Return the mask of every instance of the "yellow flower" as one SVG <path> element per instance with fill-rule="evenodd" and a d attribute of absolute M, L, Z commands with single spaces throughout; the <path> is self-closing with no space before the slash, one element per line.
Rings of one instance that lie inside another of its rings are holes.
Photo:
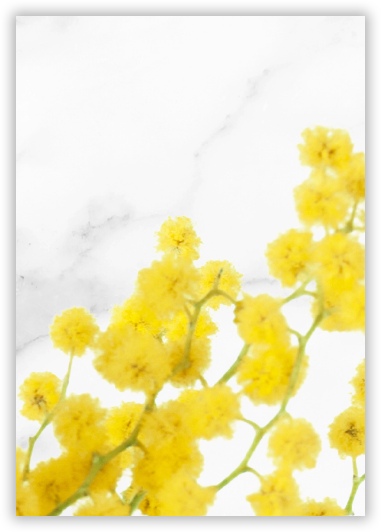
<path fill-rule="evenodd" d="M 95 321 L 95 319 L 86 309 L 74 307 L 63 312 L 60 316 L 56 316 L 50 330 L 50 334 L 54 347 L 59 349 L 68 354 L 72 353 L 77 356 L 82 356 L 88 347 L 92 348 L 96 336 L 99 331 L 99 328 Z"/>
<path fill-rule="evenodd" d="M 108 381 L 115 385 L 118 390 L 122 391 L 129 389 L 136 391 L 144 391 L 147 395 L 159 390 L 171 371 L 170 361 L 168 357 L 163 343 L 149 334 L 136 331 L 133 325 L 127 324 L 123 330 L 110 328 L 100 335 L 95 350 L 96 357 L 93 362 L 95 369 Z"/>
<path fill-rule="evenodd" d="M 101 449 L 106 440 L 105 421 L 106 413 L 106 409 L 102 408 L 98 398 L 94 398 L 87 394 L 80 395 L 71 395 L 59 406 L 53 418 L 53 422 L 54 434 L 62 446 L 69 450 L 75 450 L 79 453 L 82 452 L 86 453 L 98 451 Z"/>
<path fill-rule="evenodd" d="M 262 294 L 258 296 L 254 297 L 244 293 L 243 299 L 237 303 L 235 311 L 235 322 L 238 326 L 238 333 L 245 342 L 249 344 L 254 344 L 266 347 L 276 343 L 287 343 L 289 336 L 287 324 L 283 315 L 280 311 L 281 301 L 274 298 L 266 294 Z"/>
<path fill-rule="evenodd" d="M 129 437 L 135 428 L 143 411 L 143 406 L 144 405 L 132 402 L 126 403 L 122 402 L 121 406 L 112 408 L 108 412 L 106 423 L 106 427 L 109 440 L 114 447 L 118 446 Z"/>
<path fill-rule="evenodd" d="M 185 421 L 194 437 L 209 440 L 218 436 L 222 436 L 230 439 L 233 435 L 232 423 L 241 416 L 240 409 L 240 401 L 238 395 L 233 392 L 230 387 L 225 384 L 218 384 L 212 387 L 199 390 L 194 390 L 190 389 L 183 392 L 178 400 L 187 406 L 187 410 L 184 415 Z"/>
<path fill-rule="evenodd" d="M 170 444 L 179 436 L 190 441 L 195 439 L 190 429 L 187 424 L 185 415 L 187 407 L 178 400 L 172 400 L 163 404 L 151 412 L 145 412 L 144 416 L 142 420 L 142 425 L 138 436 L 139 442 L 143 444 L 144 448 L 154 447 L 158 449 L 163 446 Z"/>
<path fill-rule="evenodd" d="M 345 130 L 337 129 L 331 129 L 317 125 L 312 131 L 309 127 L 303 131 L 302 135 L 305 144 L 298 145 L 300 153 L 300 160 L 303 165 L 307 165 L 313 167 L 330 167 L 336 170 L 344 169 L 349 162 L 353 147 L 349 134 Z"/>
<path fill-rule="evenodd" d="M 216 489 L 211 487 L 201 487 L 186 471 L 180 470 L 167 480 L 162 489 L 155 494 L 157 513 L 149 515 L 168 516 L 205 516 L 209 505 L 213 503 L 216 493 Z"/>
<path fill-rule="evenodd" d="M 236 299 L 241 289 L 241 282 L 242 274 L 238 273 L 232 264 L 227 261 L 212 261 L 207 262 L 200 270 L 201 278 L 200 283 L 201 297 L 203 297 L 211 290 L 220 271 L 222 268 L 222 273 L 217 287 L 225 292 L 234 299 Z M 222 296 L 215 296 L 208 301 L 207 305 L 216 310 L 220 307 L 221 304 L 228 305 L 233 304 L 230 300 Z"/>
<path fill-rule="evenodd" d="M 326 498 L 321 502 L 317 502 L 313 499 L 309 499 L 300 506 L 300 509 L 297 515 L 302 516 L 346 516 L 347 512 L 336 503 L 338 502 L 334 499 Z"/>
<path fill-rule="evenodd" d="M 312 259 L 316 266 L 316 274 L 323 285 L 324 290 L 333 293 L 351 289 L 354 286 L 355 282 L 364 278 L 365 270 L 365 250 L 364 246 L 348 235 L 339 233 L 327 236 L 317 243 L 314 249 Z"/>
<path fill-rule="evenodd" d="M 202 242 L 200 238 L 197 235 L 189 218 L 184 216 L 173 219 L 170 217 L 163 223 L 160 229 L 156 234 L 158 240 L 157 251 L 162 251 L 166 253 L 173 253 L 192 260 L 195 260 L 199 258 L 199 246 Z"/>
<path fill-rule="evenodd" d="M 267 350 L 262 352 L 256 353 L 252 350 L 240 363 L 237 373 L 237 382 L 243 385 L 243 391 L 251 400 L 256 405 L 261 404 L 274 405 L 282 401 L 288 389 L 290 377 L 294 366 L 298 351 L 298 348 L 280 344 L 272 346 Z M 304 356 L 296 383 L 291 396 L 296 394 L 305 379 L 308 366 L 308 357 Z"/>
<path fill-rule="evenodd" d="M 63 453 L 60 457 L 39 463 L 30 473 L 30 482 L 31 488 L 38 498 L 39 504 L 39 515 L 46 516 L 58 505 L 78 490 L 91 470 L 93 459 L 91 452 L 86 457 L 74 451 L 69 453 Z M 89 489 L 90 495 L 108 490 L 115 489 L 117 483 L 122 473 L 118 456 L 103 467 L 93 481 Z"/>
<path fill-rule="evenodd" d="M 33 492 L 37 495 L 39 504 L 39 515 L 46 516 L 59 504 L 64 501 L 78 489 L 84 479 L 75 469 L 74 459 L 79 457 L 65 453 L 58 458 L 39 463 L 30 473 L 30 482 Z"/>
<path fill-rule="evenodd" d="M 133 325 L 138 332 L 147 332 L 156 337 L 161 332 L 162 328 L 161 322 L 157 318 L 152 310 L 143 299 L 133 295 L 131 298 L 127 300 L 120 306 L 116 305 L 112 310 L 112 315 L 109 327 L 123 329 L 128 324 Z"/>
<path fill-rule="evenodd" d="M 164 444 L 158 446 L 154 444 L 146 449 L 144 457 L 136 464 L 133 470 L 133 483 L 145 490 L 156 493 L 165 485 L 169 478 L 181 468 L 190 475 L 199 476 L 203 466 L 203 456 L 200 452 L 196 443 L 190 439 L 188 434 L 179 434 Z"/>
<path fill-rule="evenodd" d="M 109 409 L 106 421 L 107 438 L 112 447 L 116 447 L 129 438 L 139 421 L 143 409 L 143 405 L 137 403 L 132 402 L 128 403 L 122 403 L 120 407 L 116 407 Z M 134 461 L 136 453 L 135 447 L 130 447 L 121 453 L 121 464 L 124 469 L 131 466 Z"/>
<path fill-rule="evenodd" d="M 175 315 L 173 319 L 166 322 L 165 324 L 166 330 L 165 335 L 169 340 L 176 341 L 185 337 L 188 334 L 189 320 L 184 311 L 180 311 Z M 199 338 L 207 337 L 216 333 L 218 329 L 216 324 L 212 320 L 207 310 L 202 309 L 198 318 L 194 332 L 194 337 Z"/>
<path fill-rule="evenodd" d="M 311 249 L 312 233 L 308 232 L 301 232 L 294 229 L 291 229 L 273 242 L 268 245 L 266 255 L 268 263 L 270 274 L 280 280 L 283 286 L 290 287 L 294 285 L 297 281 L 305 279 Z"/>
<path fill-rule="evenodd" d="M 38 516 L 45 515 L 41 513 L 40 506 L 38 498 L 31 488 L 28 483 L 23 483 L 19 484 L 16 484 L 16 516 Z"/>
<path fill-rule="evenodd" d="M 295 205 L 300 221 L 308 226 L 319 225 L 332 228 L 336 228 L 344 221 L 347 216 L 350 203 L 350 199 L 343 189 L 342 184 L 338 179 L 328 176 L 324 170 L 319 169 L 313 171 L 310 178 L 294 189 Z"/>
<path fill-rule="evenodd" d="M 323 293 L 324 307 L 329 311 L 329 315 L 320 323 L 320 327 L 324 330 L 331 331 L 354 331 L 358 330 L 365 331 L 365 286 L 361 284 L 357 283 L 351 288 L 342 292 L 337 292 L 337 285 L 334 280 L 332 289 L 329 283 L 325 283 Z M 319 304 L 316 300 L 313 304 L 313 314 L 316 315 L 319 311 Z"/>
<path fill-rule="evenodd" d="M 365 153 L 357 153 L 352 155 L 347 167 L 345 167 L 340 176 L 342 185 L 355 201 L 365 201 Z"/>
<path fill-rule="evenodd" d="M 313 469 L 316 465 L 317 457 L 321 450 L 321 440 L 311 424 L 302 418 L 296 419 L 286 416 L 281 419 L 277 424 L 269 439 L 269 450 L 268 455 L 273 458 L 274 462 L 277 466 L 286 466 L 292 469 L 298 469 L 303 470 L 304 468 Z"/>
<path fill-rule="evenodd" d="M 32 372 L 20 387 L 19 397 L 24 403 L 21 412 L 26 418 L 42 422 L 48 413 L 50 413 L 58 402 L 60 396 L 62 383 L 59 378 L 50 372 L 38 373 Z"/>
<path fill-rule="evenodd" d="M 171 255 L 164 255 L 161 261 L 153 261 L 151 267 L 140 270 L 137 281 L 136 287 L 137 293 L 160 319 L 168 319 L 174 316 L 178 311 L 183 310 L 185 302 L 189 299 L 193 300 L 197 298 L 199 287 L 199 272 L 189 260 L 181 257 L 175 258 Z"/>
<path fill-rule="evenodd" d="M 192 340 L 188 359 L 189 365 L 183 369 L 171 375 L 169 381 L 173 386 L 178 387 L 193 386 L 208 367 L 209 367 L 211 359 L 211 343 L 208 338 L 198 337 L 194 337 Z M 178 341 L 171 341 L 166 344 L 167 351 L 172 367 L 174 368 L 183 360 L 185 348 L 185 339 Z"/>
<path fill-rule="evenodd" d="M 130 516 L 130 507 L 122 502 L 118 495 L 112 493 L 102 492 L 104 493 L 94 494 L 90 500 L 80 504 L 74 513 L 74 516 Z"/>
<path fill-rule="evenodd" d="M 295 480 L 288 469 L 280 469 L 269 475 L 261 478 L 261 487 L 260 491 L 246 497 L 250 503 L 257 516 L 290 516 L 297 515 L 296 510 L 300 503 L 299 492 L 299 488 Z"/>
<path fill-rule="evenodd" d="M 355 377 L 351 380 L 351 384 L 353 385 L 355 393 L 353 394 L 352 401 L 353 405 L 359 406 L 365 408 L 365 359 L 356 367 L 356 373 Z"/>
<path fill-rule="evenodd" d="M 156 496 L 156 492 L 148 491 L 139 506 L 139 510 L 141 511 L 143 515 L 152 516 L 160 516 L 160 504 Z"/>
<path fill-rule="evenodd" d="M 330 430 L 328 435 L 331 447 L 337 449 L 341 458 L 345 458 L 346 456 L 350 456 L 354 458 L 365 453 L 365 412 L 364 408 L 352 406 L 337 416 L 330 426 Z"/>

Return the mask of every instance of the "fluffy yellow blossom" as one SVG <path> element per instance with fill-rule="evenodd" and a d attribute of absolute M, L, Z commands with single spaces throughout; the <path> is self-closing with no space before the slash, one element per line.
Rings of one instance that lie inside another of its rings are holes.
<path fill-rule="evenodd" d="M 156 234 L 158 240 L 157 251 L 162 251 L 165 253 L 173 253 L 177 256 L 180 255 L 191 260 L 197 260 L 199 257 L 199 247 L 202 242 L 194 230 L 192 222 L 189 218 L 184 216 L 173 219 L 170 217 L 163 223 L 160 229 Z"/>
<path fill-rule="evenodd" d="M 138 422 L 143 410 L 143 406 L 144 405 L 132 402 L 126 403 L 123 402 L 120 407 L 114 407 L 109 410 L 106 421 L 106 427 L 109 440 L 115 447 L 119 445 L 131 435 Z"/>
<path fill-rule="evenodd" d="M 331 447 L 337 449 L 341 458 L 345 458 L 347 456 L 356 457 L 365 453 L 365 412 L 364 408 L 352 406 L 337 416 L 330 426 L 330 430 L 328 435 Z"/>
<path fill-rule="evenodd" d="M 165 330 L 166 328 L 165 336 L 170 340 L 175 341 L 185 337 L 188 333 L 189 319 L 184 311 L 179 311 L 174 317 L 174 318 L 165 322 Z M 206 337 L 215 334 L 218 329 L 217 325 L 212 320 L 207 310 L 202 309 L 198 318 L 194 332 L 194 337 L 199 338 Z"/>
<path fill-rule="evenodd" d="M 251 400 L 256 405 L 261 404 L 274 405 L 282 401 L 288 389 L 290 377 L 297 357 L 298 348 L 280 344 L 272 347 L 265 351 L 257 353 L 251 351 L 240 363 L 237 373 L 237 380 L 243 387 L 243 391 Z M 299 373 L 297 381 L 292 393 L 292 397 L 296 394 L 305 379 L 308 366 L 308 357 L 304 356 Z"/>
<path fill-rule="evenodd" d="M 346 516 L 347 512 L 336 503 L 338 502 L 334 499 L 326 498 L 321 502 L 317 502 L 313 499 L 309 499 L 301 505 L 299 511 L 297 515 L 300 516 Z"/>
<path fill-rule="evenodd" d="M 353 385 L 355 393 L 353 395 L 352 399 L 352 403 L 357 406 L 365 407 L 365 359 L 356 367 L 356 373 L 355 377 L 351 380 L 351 384 Z"/>
<path fill-rule="evenodd" d="M 201 438 L 209 440 L 218 436 L 223 436 L 230 439 L 233 435 L 232 423 L 237 419 L 241 417 L 240 408 L 240 401 L 238 395 L 233 392 L 230 387 L 225 384 L 218 384 L 212 387 L 199 390 L 187 390 L 182 393 L 178 400 L 188 406 L 187 411 L 184 415 L 185 421 L 192 433 L 197 438 Z"/>
<path fill-rule="evenodd" d="M 160 504 L 156 496 L 156 492 L 148 491 L 139 506 L 139 510 L 141 511 L 143 515 L 152 516 L 160 516 Z"/>
<path fill-rule="evenodd" d="M 303 470 L 304 468 L 313 469 L 316 465 L 317 457 L 321 450 L 321 441 L 319 436 L 315 431 L 311 423 L 302 418 L 294 419 L 288 416 L 284 416 L 277 424 L 269 439 L 269 450 L 268 455 L 273 458 L 274 463 L 278 466 L 286 466 L 292 469 L 296 469 Z"/>
<path fill-rule="evenodd" d="M 209 505 L 213 503 L 216 493 L 216 489 L 209 487 L 201 487 L 186 471 L 180 470 L 167 480 L 162 489 L 155 494 L 156 504 L 156 513 L 149 515 L 168 516 L 205 516 Z"/>
<path fill-rule="evenodd" d="M 30 483 L 33 493 L 38 497 L 39 507 L 39 515 L 46 516 L 59 504 L 64 501 L 76 491 L 81 486 L 91 469 L 93 459 L 91 452 L 85 457 L 75 451 L 68 453 L 63 453 L 60 457 L 48 460 L 47 462 L 40 462 L 30 473 Z M 90 494 L 102 492 L 114 489 L 122 473 L 120 465 L 120 457 L 117 456 L 102 468 L 89 488 Z"/>
<path fill-rule="evenodd" d="M 20 387 L 19 397 L 24 403 L 21 412 L 26 418 L 42 422 L 48 413 L 50 413 L 58 402 L 60 396 L 62 383 L 59 378 L 50 372 L 38 373 L 32 372 Z"/>
<path fill-rule="evenodd" d="M 164 255 L 161 261 L 153 261 L 151 267 L 140 270 L 136 285 L 136 294 L 145 300 L 146 305 L 150 307 L 160 319 L 168 319 L 174 316 L 179 310 L 183 310 L 185 302 L 189 299 L 195 300 L 198 296 L 199 284 L 199 272 L 189 260 L 181 257 L 173 258 L 172 255 Z"/>
<path fill-rule="evenodd" d="M 213 260 L 207 262 L 200 270 L 201 277 L 200 284 L 201 296 L 204 297 L 212 288 L 222 268 L 222 273 L 217 287 L 225 292 L 234 299 L 236 299 L 241 289 L 241 282 L 242 274 L 238 273 L 233 265 L 227 261 L 221 261 Z M 220 307 L 221 304 L 228 305 L 233 304 L 230 300 L 222 296 L 215 296 L 208 301 L 207 305 L 216 310 Z"/>
<path fill-rule="evenodd" d="M 123 329 L 128 324 L 133 325 L 138 332 L 147 332 L 156 337 L 162 330 L 162 325 L 152 310 L 143 299 L 136 296 L 133 296 L 124 302 L 121 306 L 117 305 L 112 309 L 112 315 L 109 327 Z"/>
<path fill-rule="evenodd" d="M 340 223 L 344 222 L 347 216 L 350 203 L 350 199 L 343 189 L 341 182 L 337 179 L 326 174 L 324 170 L 313 170 L 310 178 L 294 189 L 295 205 L 300 221 L 308 226 L 319 225 L 332 228 L 337 228 Z"/>
<path fill-rule="evenodd" d="M 270 274 L 279 279 L 284 287 L 292 287 L 297 281 L 304 280 L 308 269 L 308 263 L 310 256 L 312 237 L 312 232 L 301 232 L 294 229 L 291 229 L 273 242 L 268 245 L 266 255 L 268 263 Z"/>
<path fill-rule="evenodd" d="M 325 292 L 333 293 L 341 292 L 352 288 L 356 281 L 364 278 L 365 270 L 365 247 L 349 235 L 339 233 L 327 236 L 318 242 L 314 248 L 312 259 L 316 266 L 316 273 L 322 284 Z"/>
<path fill-rule="evenodd" d="M 106 420 L 107 441 L 114 447 L 116 447 L 129 438 L 138 423 L 143 410 L 143 405 L 137 403 L 131 402 L 129 403 L 122 403 L 120 407 L 111 408 L 108 412 Z M 121 457 L 121 462 L 124 469 L 132 465 L 135 457 L 136 448 L 131 447 L 122 452 Z"/>
<path fill-rule="evenodd" d="M 85 453 L 99 451 L 105 442 L 106 438 L 105 424 L 106 410 L 100 406 L 99 398 L 92 398 L 89 394 L 84 394 L 80 395 L 70 395 L 64 402 L 60 404 L 53 419 L 54 434 L 62 446 L 67 449 Z"/>
<path fill-rule="evenodd" d="M 244 293 L 243 299 L 237 303 L 235 311 L 235 318 L 234 322 L 238 324 L 238 332 L 241 337 L 246 343 L 260 345 L 265 347 L 277 343 L 286 343 L 289 337 L 288 328 L 285 318 L 280 310 L 281 300 L 276 299 L 266 294 L 262 294 L 254 297 Z"/>
<path fill-rule="evenodd" d="M 103 492 L 105 493 L 94 494 L 90 500 L 80 504 L 74 513 L 74 516 L 130 516 L 130 507 L 122 502 L 118 495 L 111 493 Z"/>
<path fill-rule="evenodd" d="M 349 162 L 353 147 L 349 134 L 345 130 L 337 129 L 330 129 L 322 126 L 318 126 L 313 129 L 308 128 L 303 131 L 302 136 L 305 143 L 298 145 L 300 153 L 300 160 L 303 165 L 314 167 L 324 167 L 328 166 L 336 170 L 344 169 Z"/>
<path fill-rule="evenodd" d="M 46 462 L 40 462 L 35 469 L 30 472 L 30 481 L 32 489 L 38 498 L 39 504 L 39 515 L 44 516 L 48 515 L 56 506 L 65 500 L 81 486 L 81 478 L 73 474 L 74 465 L 72 456 L 65 454 L 55 459 L 51 459 Z"/>
<path fill-rule="evenodd" d="M 16 484 L 16 516 L 39 516 L 43 515 L 40 509 L 39 499 L 33 491 L 28 482 L 23 482 L 25 483 Z"/>
<path fill-rule="evenodd" d="M 345 167 L 340 176 L 343 188 L 350 194 L 355 201 L 365 201 L 365 153 L 356 153 L 351 156 L 348 166 Z"/>
<path fill-rule="evenodd" d="M 324 287 L 323 294 L 324 305 L 325 309 L 329 311 L 329 315 L 319 324 L 323 330 L 344 332 L 345 331 L 354 331 L 358 330 L 365 331 L 365 286 L 361 284 L 357 283 L 350 289 L 340 292 L 337 291 L 335 282 L 330 284 L 326 283 Z M 313 314 L 316 315 L 319 311 L 320 307 L 319 302 L 315 301 L 313 304 Z M 333 283 L 333 289 L 330 288 Z"/>
<path fill-rule="evenodd" d="M 88 347 L 92 348 L 96 336 L 99 331 L 99 327 L 96 323 L 95 319 L 86 309 L 74 307 L 65 311 L 60 315 L 56 316 L 50 328 L 50 336 L 53 343 L 54 347 L 59 349 L 68 354 L 72 353 L 77 356 L 82 356 Z"/>
<path fill-rule="evenodd" d="M 145 490 L 151 491 L 155 493 L 164 486 L 168 479 L 180 469 L 183 468 L 189 475 L 198 476 L 202 470 L 203 464 L 203 456 L 200 452 L 197 445 L 194 441 L 190 440 L 188 434 L 179 434 L 168 442 L 160 446 L 152 445 L 145 450 L 145 454 L 143 458 L 139 460 L 133 470 L 133 483 Z"/>
<path fill-rule="evenodd" d="M 129 324 L 122 330 L 110 328 L 99 336 L 95 351 L 96 355 L 93 362 L 95 368 L 107 381 L 113 383 L 120 392 L 129 389 L 136 391 L 143 391 L 148 394 L 158 391 L 171 372 L 170 361 L 163 343 L 149 334 L 136 331 L 133 325 Z"/>
<path fill-rule="evenodd" d="M 209 367 L 211 359 L 211 341 L 207 338 L 193 337 L 188 358 L 189 365 L 173 374 L 169 380 L 173 386 L 178 387 L 193 386 L 208 367 Z M 167 352 L 172 366 L 174 368 L 183 360 L 185 347 L 185 340 L 180 341 L 166 343 Z"/>
<path fill-rule="evenodd" d="M 143 417 L 140 431 L 138 436 L 139 442 L 143 444 L 144 448 L 154 447 L 157 449 L 165 445 L 171 444 L 171 442 L 179 436 L 186 439 L 192 440 L 194 437 L 190 429 L 187 425 L 186 415 L 187 407 L 179 401 L 172 400 L 163 404 L 151 412 L 146 412 Z"/>
<path fill-rule="evenodd" d="M 294 516 L 300 503 L 299 492 L 299 488 L 295 480 L 288 469 L 280 469 L 269 475 L 261 478 L 261 489 L 256 493 L 246 496 L 257 516 Z"/>

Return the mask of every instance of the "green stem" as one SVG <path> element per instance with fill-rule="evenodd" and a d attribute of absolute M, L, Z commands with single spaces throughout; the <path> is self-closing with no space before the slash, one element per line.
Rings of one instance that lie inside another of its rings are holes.
<path fill-rule="evenodd" d="M 235 303 L 235 300 L 229 296 L 226 292 L 218 289 L 218 284 L 222 274 L 222 268 L 218 274 L 214 282 L 212 289 L 199 301 L 194 304 L 194 313 L 190 315 L 187 335 L 185 343 L 183 359 L 173 368 L 172 376 L 183 370 L 188 368 L 190 365 L 189 356 L 193 337 L 202 308 L 210 298 L 217 296 L 222 296 Z"/>
<path fill-rule="evenodd" d="M 226 292 L 222 290 L 218 289 L 216 290 L 214 295 L 219 296 L 221 296 L 227 299 L 232 303 L 235 305 L 236 305 L 236 300 L 232 297 Z"/>
<path fill-rule="evenodd" d="M 310 283 L 312 279 L 308 279 L 303 283 L 289 296 L 283 300 L 282 305 L 283 305 L 289 302 L 294 299 L 306 294 L 310 295 L 310 292 L 306 292 L 305 290 L 306 286 Z"/>
<path fill-rule="evenodd" d="M 247 466 L 245 469 L 246 472 L 250 472 L 257 476 L 260 479 L 264 478 L 263 477 L 262 475 L 258 473 L 255 469 L 252 468 Z"/>
<path fill-rule="evenodd" d="M 147 493 L 147 491 L 140 491 L 134 496 L 130 504 L 130 516 L 132 516 L 132 515 L 138 507 L 139 505 L 142 501 Z"/>
<path fill-rule="evenodd" d="M 57 403 L 51 412 L 47 414 L 44 420 L 36 434 L 32 437 L 29 438 L 29 442 L 23 474 L 23 479 L 26 480 L 30 470 L 30 463 L 35 443 L 45 428 L 49 425 L 52 420 L 55 413 L 58 407 L 66 397 L 66 393 L 69 382 L 72 366 L 74 355 L 74 353 L 71 353 L 67 372 L 63 380 L 61 392 L 59 399 Z"/>
<path fill-rule="evenodd" d="M 357 467 L 356 458 L 352 459 L 353 468 L 353 472 L 352 489 L 346 506 L 345 509 L 348 515 L 353 515 L 353 513 L 352 506 L 358 489 L 361 484 L 365 479 L 365 474 L 360 477 L 358 475 L 358 471 Z"/>
<path fill-rule="evenodd" d="M 354 204 L 351 215 L 350 219 L 346 225 L 343 230 L 343 232 L 348 233 L 352 232 L 354 228 L 353 229 L 353 225 L 355 217 L 358 204 L 358 202 L 357 200 Z"/>
<path fill-rule="evenodd" d="M 256 431 L 261 430 L 261 427 L 259 425 L 252 421 L 245 418 L 240 418 L 240 420 L 252 426 Z"/>
<path fill-rule="evenodd" d="M 295 335 L 299 340 L 302 336 L 299 332 L 293 329 L 289 328 L 288 329 L 288 330 L 291 334 Z"/>
<path fill-rule="evenodd" d="M 287 391 L 277 414 L 262 428 L 258 427 L 254 440 L 245 457 L 236 469 L 215 487 L 219 490 L 221 489 L 239 475 L 247 470 L 247 465 L 250 459 L 263 437 L 267 433 L 277 420 L 286 410 L 286 408 L 296 385 L 305 351 L 306 345 L 309 339 L 313 333 L 325 316 L 325 312 L 322 310 L 315 319 L 310 328 L 304 336 L 300 336 L 299 341 L 299 348 L 297 357 L 291 374 Z"/>
<path fill-rule="evenodd" d="M 61 394 L 60 397 L 58 404 L 64 400 L 66 396 L 66 392 L 68 387 L 70 377 L 72 366 L 74 356 L 74 352 L 70 354 L 70 359 L 68 369 L 63 381 Z"/>
<path fill-rule="evenodd" d="M 78 499 L 87 495 L 90 486 L 101 469 L 109 462 L 119 454 L 128 448 L 136 444 L 137 435 L 138 435 L 144 413 L 149 409 L 151 403 L 147 403 L 131 435 L 127 439 L 114 449 L 105 455 L 94 454 L 91 468 L 88 474 L 82 484 L 75 493 L 74 493 L 67 499 L 56 506 L 54 510 L 47 515 L 50 516 L 58 516 L 68 507 L 75 503 Z"/>
<path fill-rule="evenodd" d="M 182 360 L 177 364 L 173 370 L 172 377 L 182 370 L 187 369 L 190 365 L 189 357 L 191 346 L 192 341 L 194 333 L 201 310 L 204 303 L 205 298 L 199 302 L 195 304 L 195 309 L 193 314 L 189 322 L 187 335 L 185 343 L 184 352 Z"/>
<path fill-rule="evenodd" d="M 218 491 L 224 487 L 228 484 L 235 478 L 242 473 L 246 472 L 247 464 L 251 457 L 261 440 L 264 434 L 263 429 L 260 429 L 256 434 L 252 444 L 249 449 L 244 458 L 237 468 L 229 475 L 216 486 L 215 486 Z"/>
<path fill-rule="evenodd" d="M 353 206 L 350 218 L 348 222 L 341 228 L 336 229 L 335 233 L 342 233 L 347 234 L 352 232 L 356 229 L 353 224 L 354 224 L 354 220 L 355 218 L 358 205 L 358 201 L 356 201 Z"/>
<path fill-rule="evenodd" d="M 200 374 L 199 377 L 199 379 L 203 387 L 208 388 L 209 386 L 207 382 L 204 377 Z"/>
<path fill-rule="evenodd" d="M 243 347 L 236 360 L 223 376 L 221 377 L 217 383 L 218 384 L 224 383 L 228 381 L 235 373 L 237 370 L 240 363 L 243 358 L 247 353 L 250 347 L 250 344 L 245 344 Z"/>

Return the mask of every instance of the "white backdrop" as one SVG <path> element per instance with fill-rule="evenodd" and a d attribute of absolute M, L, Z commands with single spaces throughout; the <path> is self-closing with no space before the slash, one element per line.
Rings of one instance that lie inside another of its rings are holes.
<path fill-rule="evenodd" d="M 154 233 L 168 216 L 190 216 L 203 243 L 199 264 L 211 259 L 230 260 L 244 276 L 244 291 L 254 295 L 265 291 L 276 296 L 288 293 L 269 277 L 264 252 L 267 243 L 289 228 L 298 226 L 293 203 L 292 189 L 306 178 L 309 170 L 299 165 L 297 145 L 305 128 L 319 125 L 348 129 L 357 151 L 365 151 L 365 18 L 353 16 L 279 17 L 21 17 L 16 18 L 17 132 L 17 388 L 31 371 L 51 371 L 62 377 L 69 359 L 53 349 L 47 332 L 55 314 L 73 306 L 85 306 L 96 315 L 101 325 L 106 328 L 110 308 L 130 296 L 137 273 L 154 259 Z M 303 495 L 320 500 L 328 495 L 344 506 L 350 493 L 352 472 L 350 459 L 340 460 L 326 440 L 327 426 L 350 402 L 350 381 L 365 352 L 362 333 L 341 334 L 318 331 L 309 344 L 310 369 L 306 382 L 288 410 L 295 416 L 307 417 L 323 437 L 323 449 L 316 469 L 296 474 Z M 235 439 L 202 443 L 206 467 L 199 481 L 205 485 L 219 482 L 240 462 L 252 440 L 252 428 L 238 424 Z M 206 376 L 209 382 L 217 380 L 237 356 L 242 342 L 236 337 L 230 308 L 215 314 L 221 330 L 214 342 L 214 362 Z M 254 475 L 241 475 L 219 493 L 217 502 L 208 515 L 254 515 L 245 497 L 259 487 Z M 75 361 L 70 391 L 97 393 L 106 407 L 128 398 L 97 377 L 88 358 Z M 301 299 L 288 305 L 287 316 L 292 327 L 305 331 L 308 326 L 309 301 Z M 48 428 L 36 447 L 34 461 L 59 453 Z M 39 425 L 18 417 L 16 442 L 24 447 Z M 264 440 L 250 463 L 263 474 L 271 470 Z M 273 411 L 266 407 L 254 409 L 247 401 L 243 407 L 246 415 L 260 423 L 271 417 Z M 365 488 L 361 485 L 354 506 L 355 515 L 365 515 Z M 171 398 L 175 392 L 167 388 L 162 398 Z M 364 463 L 359 459 L 359 471 L 363 473 Z"/>

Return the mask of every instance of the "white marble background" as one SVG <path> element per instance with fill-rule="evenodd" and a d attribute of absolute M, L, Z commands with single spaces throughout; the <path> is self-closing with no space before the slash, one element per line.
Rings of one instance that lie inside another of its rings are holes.
<path fill-rule="evenodd" d="M 17 387 L 31 371 L 53 371 L 62 376 L 66 370 L 67 358 L 53 350 L 47 332 L 55 315 L 72 306 L 87 306 L 106 327 L 110 308 L 130 296 L 138 270 L 148 265 L 154 257 L 154 233 L 168 216 L 190 216 L 203 242 L 200 264 L 210 259 L 229 259 L 244 276 L 244 290 L 253 294 L 265 291 L 281 296 L 280 284 L 269 277 L 264 252 L 267 243 L 291 227 L 298 227 L 293 202 L 292 189 L 307 177 L 308 169 L 299 165 L 297 145 L 305 128 L 320 125 L 348 129 L 357 151 L 365 151 L 365 18 L 352 16 L 196 17 L 39 17 L 17 16 L 17 138 Z M 349 382 L 364 354 L 362 334 L 317 333 L 310 346 L 310 372 L 308 380 L 289 408 L 293 415 L 307 417 L 324 436 L 333 417 L 349 405 Z M 352 471 L 348 460 L 341 461 L 325 440 L 317 469 L 297 474 L 303 495 L 317 498 L 334 497 L 344 506 L 349 495 Z M 201 481 L 207 484 L 218 482 L 235 467 L 245 453 L 253 434 L 245 427 L 238 426 L 235 441 L 217 441 L 203 445 L 207 465 Z M 221 491 L 210 515 L 253 515 L 245 496 L 259 487 L 252 475 L 242 475 Z M 227 309 L 218 315 L 221 332 L 214 345 L 219 356 L 208 375 L 212 381 L 234 361 L 241 342 L 234 337 L 231 311 Z M 71 390 L 78 393 L 96 388 L 106 406 L 120 402 L 121 395 L 98 378 L 89 363 L 80 359 L 74 368 Z M 288 319 L 302 330 L 309 325 L 303 318 L 309 303 L 301 300 L 290 306 Z M 28 436 L 36 432 L 36 423 L 18 419 L 16 442 L 26 448 Z M 46 451 L 58 456 L 47 430 L 34 461 L 44 458 Z M 364 486 L 360 488 L 354 507 L 356 515 L 365 515 Z M 264 451 L 251 463 L 264 473 L 269 467 Z M 256 415 L 267 419 L 271 411 L 264 406 Z"/>

